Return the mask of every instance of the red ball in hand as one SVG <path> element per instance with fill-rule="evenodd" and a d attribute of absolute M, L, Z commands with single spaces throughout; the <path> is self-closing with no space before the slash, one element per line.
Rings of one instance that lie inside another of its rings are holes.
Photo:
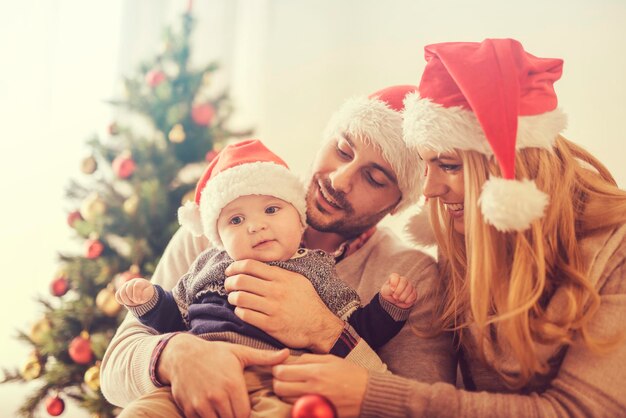
<path fill-rule="evenodd" d="M 45 406 L 48 413 L 52 416 L 58 416 L 64 412 L 65 405 L 63 400 L 57 396 L 48 397 L 45 402 Z"/>
<path fill-rule="evenodd" d="M 51 282 L 50 289 L 52 295 L 58 297 L 65 295 L 69 289 L 69 283 L 66 277 L 61 276 L 56 278 Z"/>
<path fill-rule="evenodd" d="M 80 364 L 87 364 L 91 362 L 93 358 L 93 353 L 90 340 L 81 336 L 76 336 L 70 343 L 68 350 L 70 357 L 75 363 Z"/>
<path fill-rule="evenodd" d="M 291 418 L 336 418 L 336 412 L 334 407 L 328 399 L 320 395 L 312 394 L 301 396 L 294 404 L 291 413 Z"/>

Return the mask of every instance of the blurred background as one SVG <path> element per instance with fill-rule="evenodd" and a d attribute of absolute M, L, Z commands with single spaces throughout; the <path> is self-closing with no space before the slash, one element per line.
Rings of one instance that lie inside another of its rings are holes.
<path fill-rule="evenodd" d="M 105 101 L 119 97 L 123 88 L 121 79 L 134 73 L 141 61 L 160 52 L 164 27 L 176 24 L 189 6 L 197 23 L 191 38 L 191 66 L 202 67 L 214 61 L 220 65 L 211 78 L 212 88 L 229 90 L 233 112 L 227 126 L 235 131 L 250 129 L 301 174 L 307 170 L 316 151 L 327 120 L 345 99 L 396 84 L 417 84 L 424 64 L 423 49 L 426 44 L 447 41 L 479 41 L 487 37 L 511 37 L 520 40 L 527 51 L 542 57 L 561 57 L 565 61 L 563 78 L 555 84 L 561 106 L 570 118 L 565 136 L 587 148 L 609 167 L 622 188 L 626 187 L 626 135 L 621 124 L 626 113 L 626 3 L 621 0 L 528 0 L 523 2 L 451 0 L 395 0 L 387 3 L 374 0 L 189 0 L 110 0 L 106 2 L 87 2 L 76 0 L 26 0 L 0 3 L 0 52 L 3 64 L 0 73 L 0 111 L 4 133 L 0 145 L 0 192 L 4 203 L 0 223 L 0 253 L 3 278 L 0 282 L 0 336 L 2 343 L 1 368 L 19 368 L 26 360 L 29 348 L 15 338 L 17 330 L 26 330 L 42 315 L 36 296 L 49 296 L 50 283 L 58 267 L 57 252 L 77 250 L 65 218 L 73 208 L 63 194 L 70 181 L 86 175 L 79 167 L 91 151 L 86 146 L 89 137 L 110 134 L 110 125 L 121 113 Z M 0 417 L 11 417 L 38 383 L 32 381 L 25 384 L 0 384 Z M 67 402 L 63 417 L 90 417 L 88 412 Z M 400 233 L 406 215 L 385 222 Z M 49 416 L 45 409 L 39 408 L 38 416 Z"/>

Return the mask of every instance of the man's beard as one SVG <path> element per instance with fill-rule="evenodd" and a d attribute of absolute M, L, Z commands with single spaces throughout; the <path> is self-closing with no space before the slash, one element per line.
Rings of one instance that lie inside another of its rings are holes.
<path fill-rule="evenodd" d="M 333 189 L 328 178 L 322 178 L 319 174 L 315 174 L 312 179 L 308 189 L 306 198 L 307 208 L 307 223 L 316 230 L 323 232 L 335 233 L 343 236 L 347 239 L 355 238 L 378 223 L 382 218 L 388 214 L 395 205 L 394 203 L 378 212 L 372 214 L 357 216 L 354 209 L 343 192 Z M 341 208 L 339 213 L 340 217 L 331 219 L 325 219 L 327 215 L 325 209 L 319 206 L 316 200 L 315 194 L 318 188 L 318 183 L 321 183 L 325 191 Z"/>

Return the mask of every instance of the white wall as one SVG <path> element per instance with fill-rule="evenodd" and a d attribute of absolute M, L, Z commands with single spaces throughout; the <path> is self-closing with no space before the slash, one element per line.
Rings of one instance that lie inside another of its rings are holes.
<path fill-rule="evenodd" d="M 323 128 L 332 112 L 350 95 L 369 93 L 392 84 L 417 84 L 424 64 L 423 46 L 442 41 L 479 41 L 486 37 L 515 37 L 534 55 L 565 58 L 564 74 L 556 86 L 562 108 L 570 115 L 566 136 L 593 151 L 612 171 L 623 189 L 626 185 L 626 137 L 621 128 L 626 109 L 626 3 L 621 0 L 529 0 L 522 2 L 499 0 L 472 1 L 372 0 L 195 0 L 199 23 L 195 39 L 197 62 L 218 57 L 224 66 L 223 79 L 232 84 L 238 110 L 237 125 L 255 124 L 258 136 L 284 157 L 296 171 L 305 171 L 317 149 Z M 0 48 L 3 58 L 0 81 L 0 111 L 4 136 L 0 144 L 0 190 L 3 200 L 0 246 L 4 279 L 0 283 L 0 294 L 5 295 L 0 307 L 0 336 L 3 345 L 0 367 L 22 366 L 27 353 L 13 337 L 15 328 L 25 329 L 39 316 L 33 296 L 46 293 L 56 267 L 55 251 L 69 245 L 70 230 L 64 225 L 67 206 L 62 193 L 69 178 L 78 176 L 84 141 L 92 132 L 103 132 L 110 119 L 110 109 L 99 101 L 112 95 L 118 70 L 127 73 L 141 54 L 156 52 L 160 23 L 174 21 L 187 2 L 183 0 L 132 0 L 102 3 L 73 0 L 23 1 L 0 4 Z M 26 392 L 18 386 L 0 386 L 1 416 L 11 416 Z M 122 9 L 136 17 L 122 19 Z M 398 229 L 403 218 L 388 223 Z M 87 416 L 71 410 L 66 416 Z M 121 32 L 125 42 L 117 42 Z"/>
<path fill-rule="evenodd" d="M 264 93 L 260 111 L 259 136 L 276 148 L 293 168 L 303 168 L 309 164 L 330 114 L 350 95 L 370 93 L 392 84 L 418 84 L 424 64 L 423 49 L 426 44 L 448 41 L 479 41 L 488 37 L 510 37 L 519 39 L 528 51 L 538 56 L 564 58 L 563 78 L 555 84 L 561 106 L 570 118 L 565 136 L 587 148 L 609 167 L 622 188 L 626 188 L 626 137 L 622 125 L 626 109 L 626 2 L 615 0 L 588 1 L 584 0 L 531 0 L 520 2 L 497 0 L 446 0 L 432 1 L 414 0 L 381 2 L 376 0 L 331 1 L 276 0 L 271 3 L 266 44 L 267 58 L 262 86 Z M 390 224 L 396 227 L 404 221 L 401 216 Z"/>

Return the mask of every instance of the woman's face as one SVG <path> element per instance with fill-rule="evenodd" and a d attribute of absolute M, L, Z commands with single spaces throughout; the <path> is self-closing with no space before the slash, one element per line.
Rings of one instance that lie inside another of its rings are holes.
<path fill-rule="evenodd" d="M 430 199 L 439 198 L 452 218 L 455 231 L 461 234 L 465 234 L 464 223 L 464 187 L 463 164 L 461 159 L 456 153 L 450 152 L 439 153 L 430 149 L 420 148 L 418 152 L 421 159 L 425 162 L 425 166 L 423 191 L 426 198 Z"/>

